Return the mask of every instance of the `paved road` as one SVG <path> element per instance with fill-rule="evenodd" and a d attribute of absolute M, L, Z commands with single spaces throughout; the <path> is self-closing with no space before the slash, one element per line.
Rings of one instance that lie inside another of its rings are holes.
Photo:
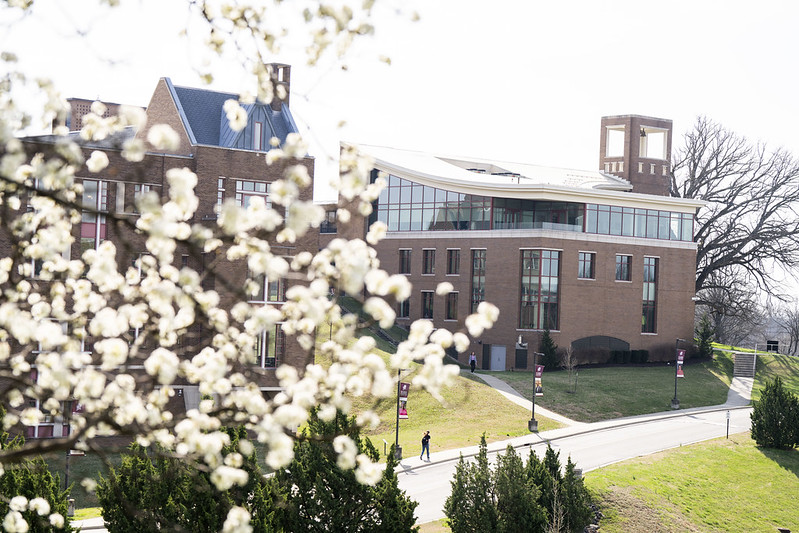
<path fill-rule="evenodd" d="M 591 424 L 584 424 L 514 439 L 489 445 L 489 458 L 495 457 L 497 451 L 504 451 L 508 444 L 512 444 L 525 459 L 531 446 L 539 456 L 543 456 L 547 440 L 559 452 L 563 463 L 570 454 L 577 466 L 585 472 L 627 459 L 650 454 L 663 450 L 724 436 L 727 430 L 726 414 L 730 413 L 730 434 L 749 430 L 751 407 L 722 407 L 713 409 L 700 409 Z M 399 486 L 419 504 L 417 511 L 418 524 L 444 518 L 443 505 L 451 490 L 450 482 L 453 476 L 459 455 L 440 451 L 440 457 L 432 457 L 433 463 L 421 463 L 417 457 L 401 462 L 403 469 L 399 476 Z M 466 457 L 475 454 L 478 449 L 474 447 L 462 450 Z"/>
<path fill-rule="evenodd" d="M 545 453 L 547 443 L 560 452 L 562 463 L 569 456 L 585 472 L 627 459 L 650 454 L 667 449 L 724 436 L 727 431 L 727 413 L 730 414 L 729 434 L 749 431 L 751 407 L 748 407 L 753 379 L 735 377 L 731 385 L 726 405 L 691 409 L 625 418 L 589 424 L 576 422 L 541 408 L 536 409 L 536 414 L 557 419 L 568 426 L 559 429 L 489 444 L 489 458 L 493 460 L 497 452 L 503 452 L 510 443 L 525 459 L 531 446 L 540 457 Z M 417 523 L 426 523 L 444 517 L 443 505 L 451 490 L 450 484 L 459 456 L 472 457 L 479 451 L 475 447 L 431 453 L 431 462 L 422 461 L 414 455 L 402 461 L 398 467 L 400 488 L 420 504 L 417 508 Z M 532 404 L 505 383 L 489 375 L 478 375 L 510 400 L 529 409 Z M 101 517 L 72 523 L 73 527 L 80 528 L 87 533 L 107 533 Z"/>

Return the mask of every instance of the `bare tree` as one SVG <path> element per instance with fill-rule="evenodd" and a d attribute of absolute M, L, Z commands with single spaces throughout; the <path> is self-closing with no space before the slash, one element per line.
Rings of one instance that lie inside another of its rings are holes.
<path fill-rule="evenodd" d="M 787 345 L 781 351 L 788 354 L 796 355 L 799 350 L 799 303 L 795 301 L 792 305 L 779 308 L 774 314 L 774 318 L 780 329 L 784 334 L 787 339 Z"/>
<path fill-rule="evenodd" d="M 698 244 L 696 275 L 696 291 L 704 304 L 713 305 L 711 296 L 714 290 L 729 290 L 731 283 L 748 285 L 777 296 L 774 265 L 787 269 L 799 265 L 799 163 L 784 149 L 770 150 L 760 143 L 755 144 L 705 117 L 698 117 L 692 130 L 685 134 L 683 147 L 674 152 L 670 189 L 674 196 L 704 200 L 708 204 L 698 211 L 693 238 Z M 727 298 L 727 305 L 735 305 L 736 301 Z"/>
<path fill-rule="evenodd" d="M 732 345 L 739 345 L 753 338 L 759 330 L 763 328 L 765 322 L 763 306 L 757 299 L 757 293 L 755 289 L 733 276 L 723 276 L 724 272 L 717 272 L 711 278 L 711 287 L 705 289 L 700 306 L 697 307 L 697 315 L 701 316 L 706 313 L 711 321 L 714 338 L 719 342 Z"/>
<path fill-rule="evenodd" d="M 575 372 L 577 364 L 577 359 L 575 356 L 572 346 L 568 346 L 561 356 L 561 366 L 567 370 L 569 379 L 569 384 L 571 388 L 570 392 L 575 393 L 576 391 L 576 385 Z"/>

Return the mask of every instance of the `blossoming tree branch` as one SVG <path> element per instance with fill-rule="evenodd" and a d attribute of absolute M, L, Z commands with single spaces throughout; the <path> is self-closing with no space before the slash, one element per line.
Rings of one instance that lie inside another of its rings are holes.
<path fill-rule="evenodd" d="M 382 270 L 372 246 L 385 236 L 386 226 L 379 221 L 370 226 L 365 239 L 335 239 L 316 253 L 302 250 L 289 258 L 279 251 L 321 224 L 325 210 L 299 197 L 312 181 L 301 161 L 309 149 L 299 136 L 290 134 L 284 144 L 269 151 L 264 163 L 282 168 L 282 178 L 270 184 L 270 205 L 256 197 L 245 207 L 225 200 L 213 221 L 197 220 L 197 176 L 188 167 L 167 170 L 168 190 L 140 195 L 135 219 L 83 204 L 83 176 L 109 168 L 107 152 L 86 147 L 88 143 L 112 139 L 125 128 L 144 129 L 148 119 L 143 109 L 122 107 L 117 115 L 103 118 L 104 106 L 96 102 L 76 140 L 66 134 L 67 105 L 50 81 L 27 79 L 11 54 L 2 54 L 7 73 L 0 79 L 0 220 L 11 249 L 0 261 L 0 398 L 6 409 L 5 428 L 37 426 L 47 417 L 70 424 L 65 436 L 29 441 L 21 448 L 0 450 L 2 465 L 54 450 L 84 449 L 101 452 L 98 436 L 123 436 L 146 446 L 156 444 L 207 469 L 219 490 L 247 482 L 239 454 L 223 456 L 222 449 L 230 441 L 224 426 L 241 426 L 266 449 L 265 464 L 278 470 L 292 461 L 294 438 L 314 407 L 323 420 L 350 411 L 350 398 L 367 394 L 379 400 L 394 394 L 397 371 L 417 362 L 422 366 L 413 383 L 437 395 L 459 369 L 444 362 L 445 350 L 453 346 L 461 352 L 497 319 L 497 308 L 485 302 L 465 321 L 468 331 L 434 330 L 430 321 L 416 321 L 387 365 L 377 354 L 373 338 L 359 335 L 365 320 L 342 312 L 338 298 L 345 293 L 361 301 L 367 320 L 387 329 L 394 324 L 396 304 L 411 296 L 407 277 Z M 282 3 L 193 1 L 186 3 L 204 22 L 209 53 L 236 50 L 252 73 L 256 91 L 224 104 L 230 127 L 239 132 L 248 122 L 242 105 L 257 100 L 268 102 L 282 89 L 275 86 L 265 60 L 276 52 L 285 32 L 270 11 L 307 19 L 309 63 L 330 50 L 342 55 L 352 40 L 374 31 L 368 23 L 372 2 L 292 2 L 290 7 Z M 359 155 L 356 147 L 345 147 L 340 155 L 340 174 L 334 184 L 341 198 L 337 219 L 343 223 L 368 215 L 386 179 L 370 183 L 371 162 Z M 306 351 L 308 364 L 302 368 L 283 365 L 275 370 L 281 390 L 272 400 L 264 397 L 256 382 L 263 369 L 251 364 L 260 334 L 277 324 Z M 107 216 L 108 224 L 123 226 L 143 241 L 146 251 L 132 264 L 119 263 L 120 247 L 109 240 L 76 256 L 73 245 L 82 216 Z M 39 116 L 53 124 L 57 140 L 46 149 L 34 150 L 17 135 L 36 118 L 13 97 L 23 91 L 39 93 L 45 103 Z M 149 125 L 147 135 L 128 138 L 120 148 L 122 158 L 136 165 L 147 153 L 175 149 L 179 136 L 167 125 Z M 200 272 L 179 263 L 178 249 L 193 254 L 214 254 L 230 262 L 245 262 L 249 275 L 243 286 L 234 287 L 221 267 Z M 357 449 L 346 435 L 338 435 L 334 444 L 344 466 L 355 469 L 360 482 L 374 484 L 381 469 L 365 456 L 354 456 Z M 281 306 L 246 301 L 264 281 L 293 280 Z M 202 397 L 198 407 L 181 413 L 166 408 L 176 391 L 176 382 L 197 386 Z M 3 522 L 6 529 L 24 531 L 20 513 L 28 508 L 46 516 L 50 509 L 41 500 L 15 500 Z M 204 287 L 203 280 L 211 275 L 241 297 L 231 309 L 222 308 L 218 292 Z M 31 17 L 35 1 L 5 2 L 1 8 Z M 202 346 L 181 342 L 199 328 L 205 333 Z M 379 422 L 373 412 L 362 413 L 357 423 L 367 426 Z M 251 454 L 252 441 L 242 441 L 241 455 Z M 241 509 L 236 509 L 234 523 L 247 525 Z M 314 362 L 317 354 L 332 362 L 328 367 Z M 88 338 L 93 340 L 93 352 L 83 350 Z M 331 332 L 319 339 L 318 330 Z"/>

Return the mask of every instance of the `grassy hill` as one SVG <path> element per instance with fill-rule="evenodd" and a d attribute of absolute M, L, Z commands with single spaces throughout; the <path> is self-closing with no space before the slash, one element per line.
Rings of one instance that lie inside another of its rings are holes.
<path fill-rule="evenodd" d="M 799 395 L 799 357 L 783 355 L 767 354 L 759 354 L 757 358 L 757 362 L 752 399 L 756 401 L 760 399 L 760 392 L 767 382 L 772 380 L 778 376 L 782 379 L 783 385 L 785 389 L 795 394 Z"/>
<path fill-rule="evenodd" d="M 530 411 L 511 402 L 483 382 L 467 373 L 463 373 L 455 379 L 453 384 L 442 391 L 444 401 L 440 402 L 422 388 L 411 386 L 407 402 L 408 419 L 399 420 L 399 442 L 405 458 L 421 451 L 421 438 L 426 429 L 431 432 L 430 453 L 442 450 L 470 446 L 479 444 L 480 436 L 485 432 L 487 441 L 491 442 L 528 434 L 527 423 L 531 415 Z M 388 449 L 396 440 L 396 397 L 379 400 L 367 396 L 353 399 L 353 414 L 372 408 L 380 417 L 382 423 L 376 429 L 363 432 L 382 453 L 385 439 Z M 561 427 L 559 423 L 538 415 L 540 432 Z M 411 383 L 421 365 L 411 364 L 412 368 L 401 376 L 402 381 Z M 391 347 L 378 338 L 379 354 L 387 361 Z M 328 361 L 316 360 L 324 366 Z"/>
<path fill-rule="evenodd" d="M 799 450 L 783 451 L 758 448 L 746 432 L 731 437 L 679 448 L 609 466 L 586 474 L 586 484 L 595 495 L 605 517 L 601 522 L 601 531 L 608 533 L 642 533 L 683 531 L 710 532 L 775 532 L 777 527 L 786 527 L 794 531 L 799 530 L 799 514 L 796 507 L 796 500 L 799 493 Z"/>

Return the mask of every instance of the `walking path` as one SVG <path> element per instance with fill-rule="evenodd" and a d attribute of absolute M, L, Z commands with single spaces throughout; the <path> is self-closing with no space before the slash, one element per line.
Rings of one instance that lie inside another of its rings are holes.
<path fill-rule="evenodd" d="M 526 435 L 487 444 L 488 452 L 504 451 L 508 445 L 515 447 L 530 444 L 531 438 L 544 442 L 559 438 L 648 422 L 655 420 L 678 417 L 686 415 L 738 409 L 749 409 L 754 378 L 734 377 L 731 384 L 726 403 L 718 405 L 667 411 L 656 413 L 626 417 L 592 423 L 578 422 L 536 405 L 536 413 L 563 423 L 564 427 L 539 433 Z M 430 460 L 421 459 L 414 454 L 408 458 L 403 458 L 396 469 L 398 472 L 411 470 L 433 464 L 460 459 L 461 454 L 465 457 L 476 456 L 479 450 L 478 445 L 463 448 L 439 451 L 430 454 Z M 476 373 L 474 374 L 511 401 L 527 409 L 532 409 L 532 402 L 522 397 L 520 393 L 501 380 L 487 373 Z"/>

